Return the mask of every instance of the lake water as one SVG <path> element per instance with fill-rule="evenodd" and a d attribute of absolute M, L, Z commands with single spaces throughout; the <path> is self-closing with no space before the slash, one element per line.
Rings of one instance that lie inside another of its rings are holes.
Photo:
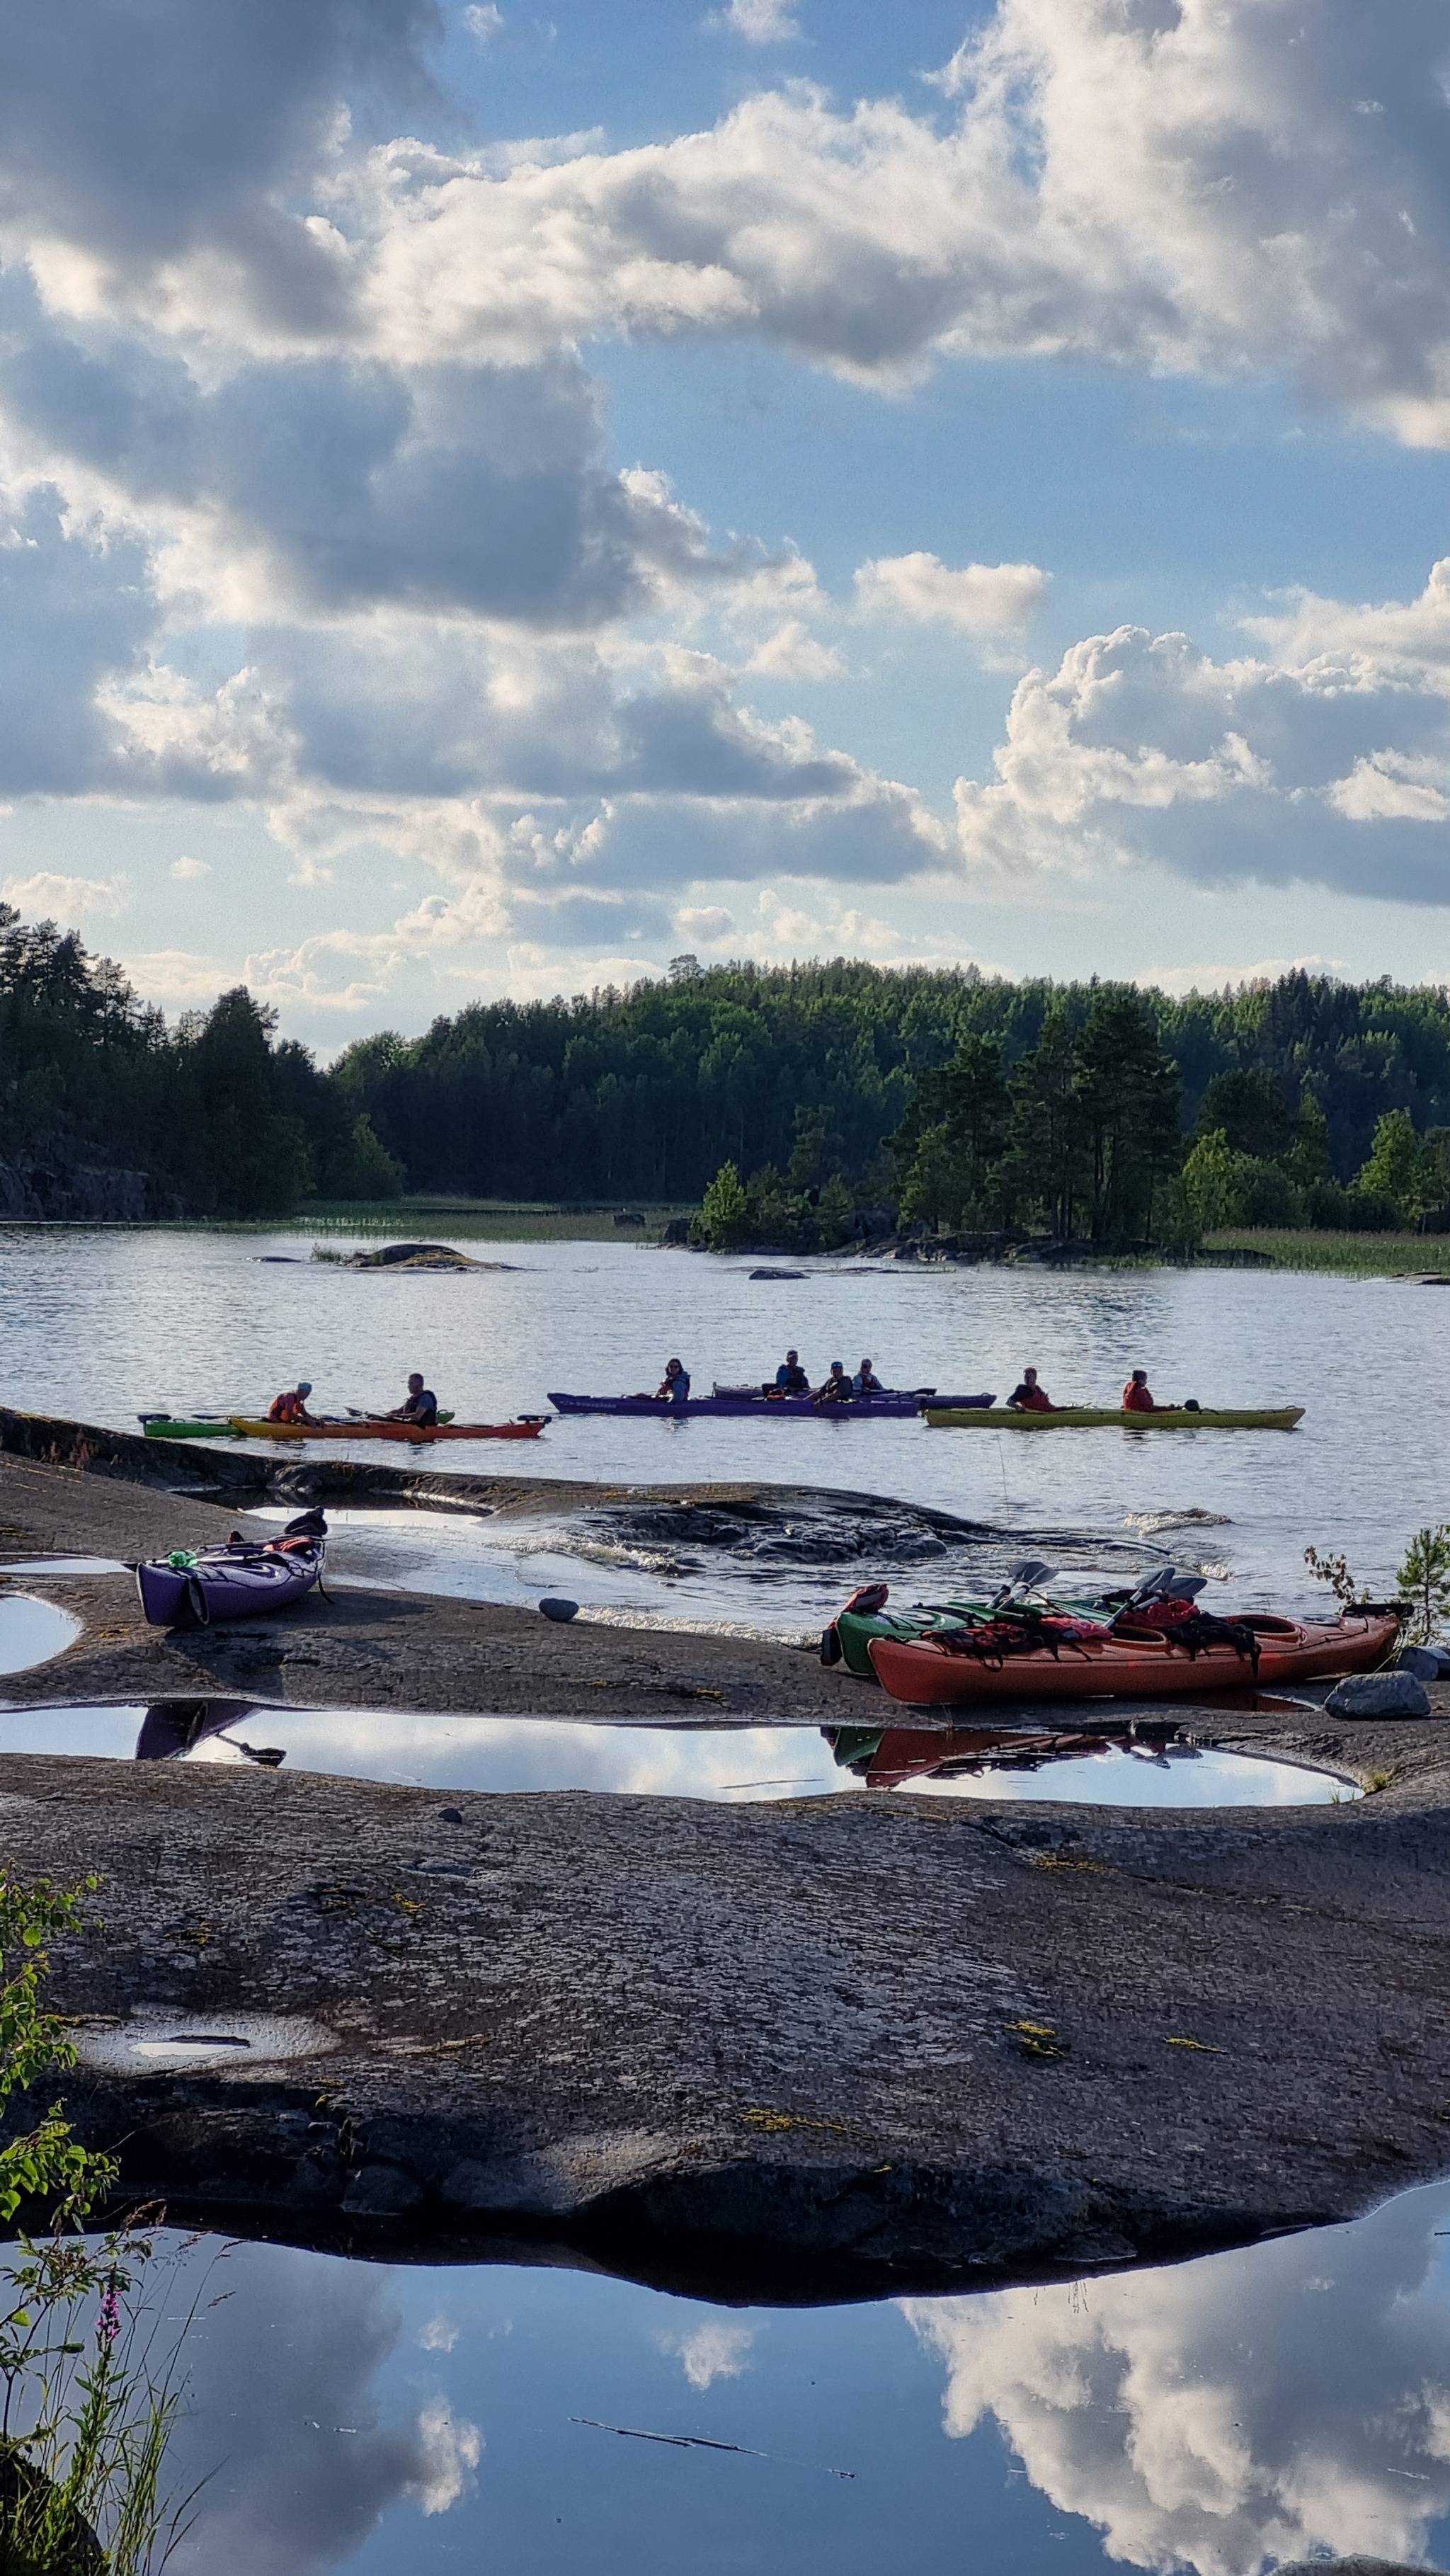
<path fill-rule="evenodd" d="M 600 1392 L 653 1388 L 670 1353 L 683 1355 L 697 1385 L 765 1377 L 791 1343 L 814 1374 L 869 1353 L 886 1382 L 980 1385 L 1004 1396 L 1031 1360 L 1056 1400 L 1115 1398 L 1131 1365 L 1146 1365 L 1159 1398 L 1307 1407 L 1296 1433 L 932 1432 L 919 1422 L 554 1420 L 537 1444 L 453 1444 L 426 1454 L 437 1469 L 640 1483 L 749 1477 L 875 1492 L 1027 1531 L 1047 1523 L 1127 1536 L 1132 1516 L 1222 1515 L 1161 1533 L 1162 1543 L 1232 1575 L 1213 1605 L 1314 1600 L 1301 1560 L 1306 1543 L 1343 1548 L 1362 1581 L 1387 1586 L 1411 1531 L 1450 1512 L 1450 1376 L 1443 1363 L 1450 1293 L 1394 1281 L 1229 1271 L 1075 1272 L 1052 1278 L 1001 1268 L 938 1272 L 901 1264 L 817 1263 L 795 1284 L 751 1282 L 751 1263 L 611 1244 L 473 1245 L 515 1268 L 462 1275 L 351 1273 L 309 1262 L 310 1235 L 0 1229 L 3 1401 L 134 1430 L 139 1411 L 238 1409 L 306 1375 L 322 1411 L 398 1400 L 413 1365 L 460 1416 L 493 1420 L 542 1406 L 550 1388 Z M 414 1524 L 380 1561 L 374 1541 L 358 1540 L 358 1569 L 520 1600 L 559 1587 L 571 1561 L 483 1543 L 477 1529 Z M 733 1605 L 638 1571 L 572 1560 L 574 1595 L 599 1608 L 700 1615 Z M 732 1606 L 754 1625 L 814 1617 L 820 1603 L 788 1585 L 768 1599 L 757 1583 Z M 408 1464 L 414 1453 L 359 1441 L 338 1452 Z"/>
<path fill-rule="evenodd" d="M 401 2266 L 207 2241 L 181 2258 L 166 2314 L 213 2263 L 191 2352 L 191 2407 L 171 2463 L 178 2486 L 208 2475 L 196 2528 L 172 2565 L 212 2576 L 424 2576 L 455 2567 L 527 2576 L 872 2576 L 904 2562 L 928 2576 L 1082 2576 L 1112 2567 L 1253 2576 L 1291 2558 L 1357 2551 L 1418 2566 L 1450 2562 L 1450 2186 L 1409 2194 L 1365 2221 L 1175 2268 L 1013 2292 L 817 2311 L 709 2308 L 586 2272 L 527 2266 Z M 954 1434 L 903 1425 L 556 1422 L 530 1450 L 454 1447 L 431 1455 L 436 1468 L 636 1482 L 761 1477 L 892 1495 L 1025 1531 L 1048 1524 L 1120 1536 L 1151 1516 L 1166 1546 L 1225 1569 L 1213 1606 L 1309 1600 L 1303 1546 L 1343 1548 L 1361 1579 L 1386 1587 L 1412 1530 L 1450 1514 L 1450 1299 L 1408 1284 L 1245 1273 L 1028 1274 L 819 1264 L 790 1286 L 750 1282 L 749 1265 L 605 1245 L 487 1247 L 516 1270 L 452 1277 L 360 1275 L 259 1257 L 309 1251 L 308 1235 L 75 1233 L 0 1232 L 5 1401 L 130 1429 L 142 1409 L 239 1409 L 306 1375 L 323 1410 L 397 1399 L 413 1365 L 461 1415 L 492 1419 L 540 1406 L 548 1391 L 651 1388 L 676 1350 L 698 1384 L 766 1376 L 791 1342 L 813 1372 L 869 1353 L 886 1381 L 1008 1389 L 1030 1360 L 1056 1399 L 1113 1399 L 1131 1365 L 1147 1366 L 1159 1397 L 1308 1407 L 1295 1435 Z M 602 1616 L 727 1614 L 769 1628 L 818 1605 L 799 1579 L 689 1587 L 638 1567 L 491 1546 L 485 1524 L 339 1530 L 338 1571 L 503 1599 L 570 1587 Z"/>
<path fill-rule="evenodd" d="M 1450 2187 L 1410 2192 L 1362 2222 L 1191 2263 L 1059 2286 L 821 2310 L 710 2307 L 585 2272 L 503 2265 L 446 2268 L 349 2261 L 269 2247 L 201 2245 L 152 2286 L 161 2314 L 178 2318 L 199 2288 L 203 2309 L 190 2343 L 190 2408 L 169 2462 L 178 2489 L 206 2476 L 196 2528 L 171 2563 L 178 2576 L 440 2576 L 455 2568 L 517 2576 L 856 2576 L 1101 2576 L 1114 2566 L 1196 2576 L 1255 2576 L 1285 2560 L 1358 2551 L 1392 2562 L 1443 2566 L 1450 2552 Z"/>

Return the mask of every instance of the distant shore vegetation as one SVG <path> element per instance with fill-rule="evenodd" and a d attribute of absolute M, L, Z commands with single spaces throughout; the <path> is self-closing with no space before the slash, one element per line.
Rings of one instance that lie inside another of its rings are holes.
<path fill-rule="evenodd" d="M 1271 983 L 1182 998 L 1101 981 L 1065 984 L 843 961 L 771 969 L 675 959 L 667 976 L 566 1000 L 475 1003 L 411 1039 L 386 1031 L 355 1041 L 325 1070 L 243 986 L 172 1025 L 76 938 L 0 906 L 0 1191 L 10 1214 L 68 1204 L 66 1175 L 135 1180 L 124 1213 L 260 1219 L 325 1204 L 359 1212 L 426 1197 L 558 1208 L 695 1209 L 694 1237 L 718 1248 L 826 1249 L 890 1232 L 1151 1250 L 1250 1236 L 1370 1237 L 1450 1230 L 1450 999 L 1443 988 L 1343 983 L 1297 971 Z"/>

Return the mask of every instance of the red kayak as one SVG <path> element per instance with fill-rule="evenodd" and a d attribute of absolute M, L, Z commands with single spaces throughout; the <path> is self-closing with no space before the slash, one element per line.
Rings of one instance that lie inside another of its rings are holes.
<path fill-rule="evenodd" d="M 453 1421 L 425 1427 L 410 1423 L 363 1418 L 316 1421 L 305 1425 L 242 1417 L 230 1417 L 229 1429 L 240 1436 L 281 1441 L 343 1440 L 389 1440 L 424 1446 L 440 1441 L 475 1441 L 485 1439 L 536 1439 L 546 1426 L 547 1416 L 526 1416 L 504 1424 L 459 1424 Z"/>
<path fill-rule="evenodd" d="M 915 1707 L 1008 1701 L 1076 1700 L 1089 1696 L 1139 1700 L 1184 1697 L 1247 1686 L 1264 1689 L 1376 1669 L 1388 1660 L 1400 1632 L 1397 1612 L 1370 1607 L 1347 1611 L 1334 1621 L 1296 1621 L 1255 1613 L 1226 1620 L 1197 1613 L 1165 1618 L 1169 1605 L 1159 1603 L 1107 1627 L 1091 1627 L 1069 1617 L 1043 1619 L 1030 1627 L 997 1619 L 908 1641 L 874 1637 L 868 1646 L 872 1666 L 890 1697 Z"/>

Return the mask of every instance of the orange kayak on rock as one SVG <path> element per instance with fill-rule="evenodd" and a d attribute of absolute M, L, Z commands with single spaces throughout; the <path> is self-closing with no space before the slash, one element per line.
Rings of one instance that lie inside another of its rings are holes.
<path fill-rule="evenodd" d="M 1135 1620 L 1130 1635 L 1063 1622 L 1049 1644 L 987 1626 L 944 1631 L 913 1641 L 873 1637 L 868 1650 L 876 1675 L 893 1700 L 916 1707 L 973 1703 L 1068 1700 L 1102 1696 L 1135 1700 L 1193 1696 L 1247 1685 L 1262 1689 L 1376 1669 L 1388 1659 L 1399 1634 L 1397 1613 L 1369 1608 L 1323 1622 L 1294 1621 L 1257 1613 L 1154 1630 L 1145 1618 Z"/>

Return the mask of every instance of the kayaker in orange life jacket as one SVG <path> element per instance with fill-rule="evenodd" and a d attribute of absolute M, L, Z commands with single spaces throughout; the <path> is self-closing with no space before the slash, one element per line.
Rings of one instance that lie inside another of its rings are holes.
<path fill-rule="evenodd" d="M 1146 1369 L 1134 1369 L 1123 1391 L 1122 1404 L 1124 1410 L 1132 1412 L 1151 1412 L 1159 1409 L 1148 1387 Z"/>
<path fill-rule="evenodd" d="M 315 1419 L 307 1409 L 305 1400 L 312 1391 L 311 1381 L 299 1381 L 295 1388 L 278 1394 L 269 1407 L 267 1418 L 270 1422 L 292 1425 L 311 1425 Z"/>
<path fill-rule="evenodd" d="M 1022 1380 L 1006 1401 L 1009 1409 L 1049 1412 L 1058 1410 L 1039 1384 L 1037 1369 L 1029 1366 L 1024 1369 Z"/>

